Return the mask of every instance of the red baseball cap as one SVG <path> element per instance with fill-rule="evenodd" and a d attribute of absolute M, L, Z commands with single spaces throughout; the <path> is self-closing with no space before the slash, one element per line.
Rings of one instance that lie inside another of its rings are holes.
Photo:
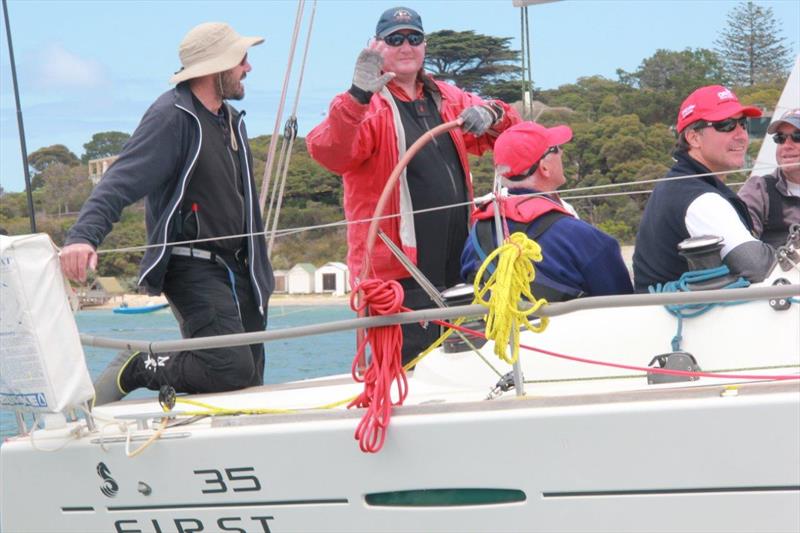
<path fill-rule="evenodd" d="M 522 175 L 543 157 L 549 148 L 569 142 L 572 138 L 573 132 L 568 126 L 562 125 L 548 128 L 533 122 L 521 122 L 507 129 L 496 139 L 494 147 L 494 162 L 496 167 L 504 166 L 508 168 L 504 175 L 509 176 Z"/>
<path fill-rule="evenodd" d="M 737 97 L 730 89 L 720 85 L 712 85 L 698 88 L 687 97 L 681 104 L 676 126 L 679 133 L 695 122 L 702 120 L 713 122 L 724 120 L 741 113 L 748 117 L 759 117 L 763 114 L 757 107 L 747 106 L 742 106 Z"/>

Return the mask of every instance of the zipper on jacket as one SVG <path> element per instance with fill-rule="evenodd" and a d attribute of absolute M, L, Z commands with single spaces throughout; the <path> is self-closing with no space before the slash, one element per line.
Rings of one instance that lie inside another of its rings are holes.
<path fill-rule="evenodd" d="M 198 141 L 197 149 L 187 170 L 181 178 L 180 187 L 180 194 L 176 202 L 171 208 L 170 212 L 165 222 L 163 240 L 160 252 L 158 256 L 139 278 L 138 282 L 139 286 L 142 282 L 152 270 L 161 260 L 166 250 L 169 226 L 170 222 L 181 204 L 184 196 L 187 178 L 191 173 L 195 165 L 202 147 L 202 128 L 198 117 L 186 108 L 176 103 L 175 106 L 189 114 L 196 121 L 200 137 Z"/>
<path fill-rule="evenodd" d="M 240 200 L 240 210 L 241 214 L 239 231 L 245 230 L 246 233 L 246 227 L 244 189 L 244 185 L 242 182 L 242 190 L 240 194 L 238 183 L 242 181 L 242 176 L 241 172 L 237 175 L 236 166 L 233 153 L 232 152 L 230 146 L 225 146 L 232 166 L 232 171 L 234 178 L 234 183 L 233 183 L 237 196 Z"/>
<path fill-rule="evenodd" d="M 445 162 L 445 166 L 450 180 L 454 195 L 454 199 L 458 197 L 458 190 L 457 186 L 455 182 L 456 179 L 448 162 L 446 158 L 443 157 L 443 161 Z M 432 141 L 441 155 L 442 155 L 442 149 L 438 140 L 436 137 L 432 137 Z M 428 132 L 432 129 L 426 118 L 420 116 Z M 456 154 L 458 155 L 457 149 Z"/>
<path fill-rule="evenodd" d="M 245 113 L 243 110 L 238 117 L 237 129 L 236 133 L 239 138 L 239 142 L 244 154 L 244 159 L 247 181 L 247 188 L 245 191 L 245 199 L 250 207 L 249 212 L 249 218 L 247 227 L 248 239 L 248 263 L 250 276 L 258 298 L 259 310 L 264 318 L 266 318 L 265 304 L 261 290 L 255 275 L 254 248 L 254 240 L 253 231 L 254 227 L 253 212 L 253 196 L 251 187 L 252 179 L 249 163 L 249 155 L 247 145 L 244 141 L 241 129 Z"/>

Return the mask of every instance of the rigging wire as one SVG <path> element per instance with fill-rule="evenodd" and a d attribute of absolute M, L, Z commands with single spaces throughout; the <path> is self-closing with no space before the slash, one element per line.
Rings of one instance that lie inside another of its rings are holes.
<path fill-rule="evenodd" d="M 683 176 L 667 177 L 645 180 L 561 189 L 557 191 L 563 200 L 587 199 L 636 194 L 649 194 L 653 190 L 629 191 L 571 196 L 563 196 L 572 192 L 583 192 L 613 188 L 652 184 L 664 181 L 681 180 L 716 175 L 725 175 L 752 171 L 752 167 L 743 169 L 713 173 L 703 173 Z M 284 237 L 308 231 L 336 228 L 356 224 L 367 224 L 375 220 L 379 221 L 403 216 L 409 214 L 419 214 L 472 205 L 474 201 L 467 201 L 435 207 L 348 221 L 342 220 L 321 224 L 274 230 L 275 237 Z M 226 239 L 238 239 L 253 236 L 270 236 L 273 232 L 266 230 L 261 232 L 246 233 L 200 239 L 170 242 L 169 246 L 179 246 Z M 148 249 L 162 247 L 163 243 L 107 249 L 98 249 L 97 254 L 142 252 Z M 549 193 L 528 193 L 519 197 L 547 195 Z M 800 162 L 781 166 L 780 168 L 786 168 L 800 166 Z M 743 182 L 736 182 L 728 186 L 739 186 Z"/>
<path fill-rule="evenodd" d="M 284 80 L 278 107 L 275 124 L 270 142 L 266 164 L 263 178 L 262 187 L 259 197 L 259 204 L 263 217 L 266 200 L 266 195 L 268 194 L 274 159 L 277 147 L 278 133 L 286 99 L 287 93 L 298 36 L 305 4 L 305 0 L 298 0 L 298 4 L 296 16 Z"/>
<path fill-rule="evenodd" d="M 282 167 L 279 190 L 276 202 L 274 218 L 272 222 L 272 230 L 267 248 L 267 258 L 271 257 L 284 193 L 288 173 L 289 163 L 291 159 L 293 145 L 297 135 L 297 112 L 307 59 L 315 15 L 316 10 L 317 0 L 313 1 L 306 37 L 305 45 L 293 107 L 290 117 L 287 121 L 284 131 L 284 140 L 283 144 L 284 148 L 281 159 L 285 157 L 285 161 Z M 265 228 L 269 228 L 269 212 L 265 222 Z M 273 197 L 270 200 L 270 212 L 273 202 Z M 281 168 L 280 161 L 277 168 Z"/>

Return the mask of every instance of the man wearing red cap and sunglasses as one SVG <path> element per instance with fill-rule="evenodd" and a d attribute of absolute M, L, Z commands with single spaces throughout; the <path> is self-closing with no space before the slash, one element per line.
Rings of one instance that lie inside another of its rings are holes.
<path fill-rule="evenodd" d="M 747 117 L 761 117 L 760 109 L 742 106 L 735 94 L 724 86 L 715 85 L 698 88 L 681 105 L 677 120 L 678 142 L 673 156 L 676 162 L 665 178 L 688 177 L 684 179 L 664 180 L 656 185 L 646 205 L 637 236 L 633 263 L 636 292 L 646 292 L 649 286 L 676 280 L 689 269 L 687 260 L 678 253 L 678 244 L 687 238 L 711 235 L 723 238 L 720 256 L 732 273 L 754 281 L 763 281 L 775 264 L 775 250 L 753 237 L 751 220 L 746 205 L 724 183 L 727 173 L 742 168 L 749 140 L 746 125 Z"/>
<path fill-rule="evenodd" d="M 351 88 L 333 99 L 326 119 L 309 133 L 306 140 L 310 155 L 327 169 L 343 176 L 345 216 L 351 222 L 369 219 L 393 169 L 411 145 L 428 131 L 441 124 L 462 117 L 464 122 L 461 128 L 439 136 L 417 153 L 403 173 L 385 214 L 398 215 L 381 222 L 380 226 L 439 290 L 460 283 L 460 252 L 467 235 L 469 220 L 468 202 L 473 196 L 468 153 L 479 155 L 492 148 L 498 134 L 519 120 L 518 115 L 504 102 L 483 100 L 452 85 L 435 80 L 423 71 L 426 43 L 420 15 L 411 9 L 397 6 L 384 12 L 377 23 L 375 36 L 358 57 Z M 370 259 L 376 275 L 383 280 L 398 279 L 405 290 L 404 306 L 414 309 L 430 307 L 430 300 L 388 248 L 379 240 Z M 348 263 L 354 282 L 360 276 L 373 274 L 361 272 L 369 222 L 348 224 Z M 408 361 L 437 338 L 437 330 L 412 324 L 403 326 L 403 362 Z M 415 211 L 434 209 L 421 214 Z"/>
<path fill-rule="evenodd" d="M 793 224 L 800 224 L 800 108 L 787 111 L 780 119 L 770 124 L 767 133 L 773 135 L 773 139 L 776 144 L 776 160 L 779 166 L 774 173 L 763 176 L 754 176 L 748 179 L 739 192 L 739 196 L 748 206 L 756 234 L 764 241 L 776 247 L 786 244 L 789 230 Z"/>
<path fill-rule="evenodd" d="M 535 296 L 550 301 L 563 301 L 582 296 L 625 294 L 633 292 L 630 277 L 622 258 L 619 245 L 615 239 L 572 215 L 555 192 L 565 181 L 560 146 L 572 139 L 572 129 L 563 125 L 548 128 L 532 122 L 523 122 L 508 129 L 497 138 L 494 150 L 495 167 L 510 195 L 503 200 L 503 212 L 507 220 L 509 232 L 523 231 L 541 246 L 543 259 L 535 265 L 536 276 L 531 289 Z M 476 208 L 473 217 L 476 221 L 465 244 L 462 256 L 462 278 L 471 281 L 487 256 L 497 247 L 493 203 Z"/>

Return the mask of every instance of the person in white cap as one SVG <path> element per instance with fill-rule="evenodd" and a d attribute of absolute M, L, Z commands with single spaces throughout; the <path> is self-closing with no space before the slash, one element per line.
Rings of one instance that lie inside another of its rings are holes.
<path fill-rule="evenodd" d="M 769 126 L 767 133 L 772 134 L 776 147 L 776 160 L 779 166 L 773 173 L 762 176 L 752 176 L 747 180 L 738 193 L 739 197 L 747 204 L 753 223 L 754 232 L 764 241 L 776 247 L 785 246 L 792 224 L 800 224 L 800 107 L 788 111 Z"/>
<path fill-rule="evenodd" d="M 161 95 L 149 108 L 119 156 L 86 201 L 74 226 L 69 231 L 60 258 L 63 271 L 73 281 L 85 282 L 87 270 L 96 268 L 98 258 L 96 249 L 120 218 L 123 208 L 145 197 L 148 246 L 141 261 L 139 283 L 150 295 L 165 294 L 178 321 L 184 337 L 202 337 L 264 330 L 266 323 L 268 300 L 275 283 L 262 236 L 263 228 L 252 171 L 253 163 L 242 113 L 225 102 L 244 98 L 243 80 L 251 69 L 247 50 L 265 40 L 260 37 L 242 37 L 226 23 L 212 22 L 198 25 L 188 32 L 178 47 L 182 68 L 169 80 L 177 86 Z M 262 344 L 157 354 L 121 351 L 95 382 L 96 405 L 116 401 L 134 389 L 145 387 L 156 391 L 169 384 L 178 392 L 197 393 L 225 391 L 263 384 L 264 350 Z"/>

